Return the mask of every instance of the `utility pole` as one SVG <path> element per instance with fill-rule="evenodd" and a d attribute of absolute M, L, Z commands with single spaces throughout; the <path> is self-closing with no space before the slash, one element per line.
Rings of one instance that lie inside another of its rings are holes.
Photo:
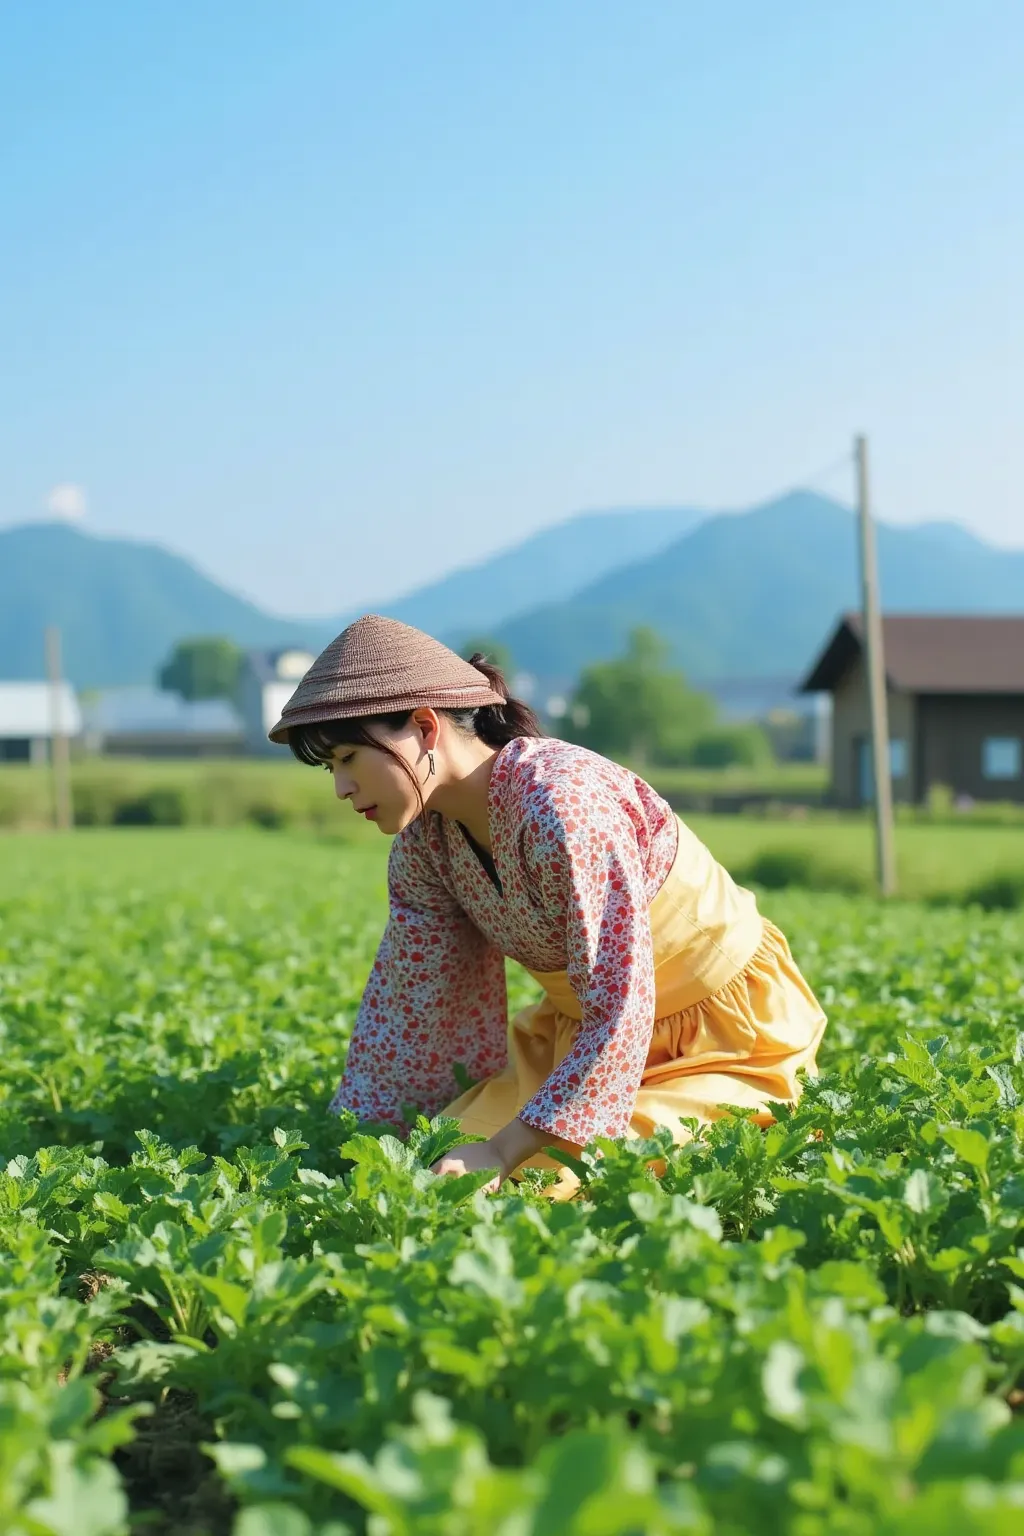
<path fill-rule="evenodd" d="M 62 717 L 61 639 L 59 628 L 48 626 L 45 637 L 47 672 L 49 685 L 51 735 L 51 768 L 54 822 L 57 830 L 69 830 L 72 825 L 68 740 Z"/>
<path fill-rule="evenodd" d="M 880 894 L 887 897 L 896 892 L 896 877 L 884 642 L 878 590 L 878 579 L 874 527 L 870 511 L 867 439 L 859 435 L 854 442 L 857 473 L 862 597 L 862 620 L 868 680 L 873 774 L 877 877 Z"/>

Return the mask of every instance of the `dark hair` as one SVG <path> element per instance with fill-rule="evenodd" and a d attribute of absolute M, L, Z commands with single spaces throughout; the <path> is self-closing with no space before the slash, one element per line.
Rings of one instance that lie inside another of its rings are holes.
<path fill-rule="evenodd" d="M 414 713 L 413 708 L 399 711 L 290 727 L 288 734 L 288 744 L 294 756 L 307 765 L 329 767 L 334 748 L 345 745 L 368 746 L 384 752 L 396 760 L 415 786 L 422 811 L 423 805 L 420 787 L 401 754 L 371 734 L 370 726 L 377 725 L 393 731 L 401 729 Z M 545 733 L 536 714 L 526 703 L 511 696 L 501 669 L 487 661 L 483 653 L 474 653 L 469 663 L 485 676 L 492 690 L 503 696 L 503 703 L 464 709 L 438 709 L 438 714 L 447 717 L 461 734 L 477 737 L 491 747 L 500 748 L 518 737 L 542 737 Z"/>

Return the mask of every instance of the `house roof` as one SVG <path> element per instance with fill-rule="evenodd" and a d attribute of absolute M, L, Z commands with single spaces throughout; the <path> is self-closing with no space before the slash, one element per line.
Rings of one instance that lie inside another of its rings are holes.
<path fill-rule="evenodd" d="M 228 701 L 218 699 L 190 702 L 173 693 L 144 686 L 130 686 L 105 691 L 86 701 L 83 707 L 85 728 L 88 732 L 106 736 L 129 735 L 206 735 L 235 736 L 241 734 L 243 727 L 238 713 Z"/>
<path fill-rule="evenodd" d="M 979 694 L 1024 693 L 1024 615 L 971 615 L 967 616 L 890 614 L 883 617 L 883 642 L 886 674 L 890 685 L 911 693 L 944 694 Z M 861 652 L 863 633 L 861 614 L 845 614 L 799 688 L 802 693 L 833 691 Z"/>
<path fill-rule="evenodd" d="M 50 686 L 43 682 L 0 682 L 0 739 L 34 739 L 49 738 L 52 731 Z M 77 700 L 70 684 L 65 682 L 60 687 L 60 724 L 64 733 L 70 736 L 77 736 L 81 729 L 81 717 Z"/>

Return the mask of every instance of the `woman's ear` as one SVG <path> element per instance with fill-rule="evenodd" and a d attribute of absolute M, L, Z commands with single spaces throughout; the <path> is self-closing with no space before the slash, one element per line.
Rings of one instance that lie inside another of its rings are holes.
<path fill-rule="evenodd" d="M 436 750 L 440 733 L 440 720 L 436 711 L 428 706 L 414 711 L 412 719 L 421 740 L 424 750 Z"/>

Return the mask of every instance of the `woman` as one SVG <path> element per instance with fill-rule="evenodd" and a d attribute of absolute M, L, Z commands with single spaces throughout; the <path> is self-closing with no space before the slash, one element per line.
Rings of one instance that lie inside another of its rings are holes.
<path fill-rule="evenodd" d="M 491 1189 L 522 1166 L 554 1167 L 542 1147 L 579 1148 L 594 1137 L 646 1136 L 661 1124 L 683 1143 L 682 1116 L 707 1121 L 735 1106 L 752 1108 L 759 1123 L 770 1123 L 769 1102 L 797 1100 L 800 1067 L 813 1071 L 825 1016 L 792 959 L 786 941 L 648 784 L 619 764 L 543 734 L 532 711 L 509 696 L 501 673 L 478 656 L 469 663 L 435 640 L 398 622 L 368 615 L 345 630 L 309 669 L 270 735 L 304 762 L 329 768 L 337 795 L 394 839 L 389 861 L 390 918 L 358 1012 L 342 1080 L 330 1107 L 401 1126 L 404 1106 L 453 1116 L 483 1141 L 461 1146 L 434 1166 L 438 1174 L 493 1170 Z M 541 983 L 545 998 L 507 1023 L 505 957 L 519 961 Z M 457 1096 L 459 1064 L 476 1085 Z"/>

